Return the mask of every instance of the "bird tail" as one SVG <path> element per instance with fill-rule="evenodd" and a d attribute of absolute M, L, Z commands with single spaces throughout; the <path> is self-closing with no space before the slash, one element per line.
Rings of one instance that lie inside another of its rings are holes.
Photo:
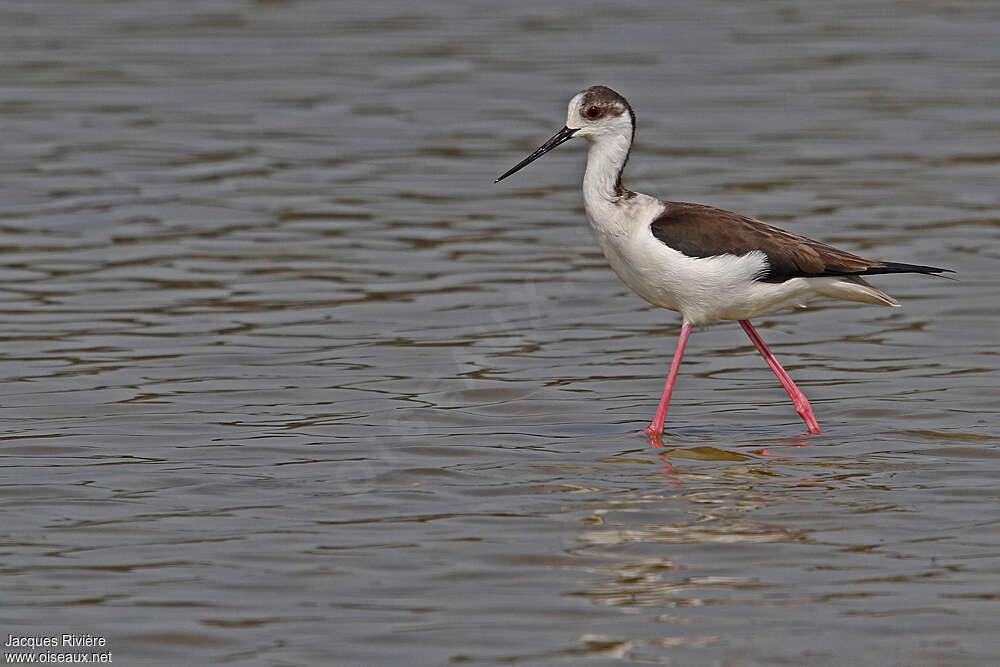
<path fill-rule="evenodd" d="M 825 280 L 816 286 L 818 293 L 831 298 L 885 306 L 899 307 L 899 303 L 889 295 L 877 289 L 858 276 L 851 275 Z"/>

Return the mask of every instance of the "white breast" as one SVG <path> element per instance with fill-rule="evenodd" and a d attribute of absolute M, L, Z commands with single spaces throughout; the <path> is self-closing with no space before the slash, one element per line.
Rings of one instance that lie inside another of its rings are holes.
<path fill-rule="evenodd" d="M 781 283 L 764 283 L 756 280 L 767 268 L 767 256 L 758 250 L 742 256 L 727 254 L 705 258 L 690 257 L 664 244 L 651 233 L 650 224 L 663 210 L 662 202 L 639 193 L 633 198 L 616 202 L 590 200 L 586 209 L 597 241 L 615 272 L 637 294 L 654 305 L 681 312 L 684 319 L 695 325 L 703 325 L 722 320 L 749 319 L 784 308 L 803 304 L 817 292 L 807 279 L 795 279 Z"/>
<path fill-rule="evenodd" d="M 690 257 L 668 246 L 652 235 L 650 223 L 664 211 L 664 204 L 657 199 L 638 193 L 622 194 L 618 187 L 620 175 L 628 154 L 630 137 L 623 134 L 613 134 L 592 139 L 583 185 L 585 210 L 597 241 L 615 272 L 634 291 L 652 304 L 680 312 L 685 320 L 697 326 L 723 320 L 749 319 L 791 306 L 803 305 L 808 298 L 819 293 L 820 279 L 795 278 L 781 283 L 766 283 L 756 280 L 767 269 L 767 257 L 762 251 L 754 251 L 742 256 L 722 255 L 704 258 Z"/>

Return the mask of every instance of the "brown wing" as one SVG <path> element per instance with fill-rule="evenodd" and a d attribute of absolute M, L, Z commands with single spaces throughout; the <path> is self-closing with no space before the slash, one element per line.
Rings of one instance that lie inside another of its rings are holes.
<path fill-rule="evenodd" d="M 794 277 L 810 277 L 905 272 L 938 273 L 945 269 L 869 260 L 824 244 L 731 212 L 703 205 L 679 202 L 665 202 L 665 211 L 651 223 L 651 231 L 655 237 L 672 248 L 692 257 L 709 257 L 724 254 L 743 255 L 756 250 L 767 255 L 768 269 L 759 279 L 766 282 L 782 282 Z"/>

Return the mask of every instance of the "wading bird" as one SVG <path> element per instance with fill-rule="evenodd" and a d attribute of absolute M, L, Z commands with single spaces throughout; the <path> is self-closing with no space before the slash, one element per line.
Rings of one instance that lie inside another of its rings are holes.
<path fill-rule="evenodd" d="M 867 259 L 738 214 L 699 204 L 665 201 L 626 189 L 621 176 L 629 156 L 635 132 L 635 115 L 626 99 L 606 86 L 594 86 L 575 95 L 569 103 L 566 125 L 530 155 L 495 180 L 499 182 L 573 137 L 584 137 L 590 144 L 583 184 L 585 211 L 599 246 L 617 275 L 637 294 L 654 305 L 679 312 L 684 322 L 656 414 L 645 433 L 659 439 L 686 344 L 693 328 L 726 320 L 737 320 L 784 387 L 812 434 L 822 432 L 810 405 L 751 324 L 750 319 L 804 304 L 817 296 L 885 306 L 899 306 L 894 299 L 866 282 L 862 276 L 893 273 L 939 274 L 949 269 Z"/>

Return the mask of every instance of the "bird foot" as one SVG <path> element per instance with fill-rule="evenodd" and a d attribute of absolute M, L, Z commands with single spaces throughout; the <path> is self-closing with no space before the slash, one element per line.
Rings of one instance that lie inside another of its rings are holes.
<path fill-rule="evenodd" d="M 652 425 L 643 431 L 649 439 L 650 446 L 654 448 L 664 448 L 665 446 L 662 439 L 662 429 L 656 430 Z"/>

